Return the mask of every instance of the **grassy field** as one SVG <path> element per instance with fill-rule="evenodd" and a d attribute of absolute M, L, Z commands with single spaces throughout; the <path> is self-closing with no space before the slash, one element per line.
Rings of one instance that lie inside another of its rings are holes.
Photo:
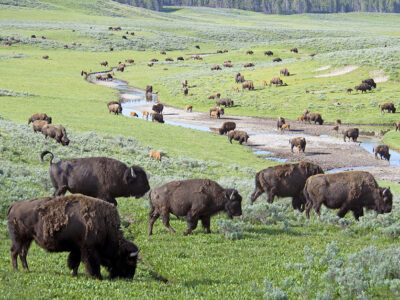
<path fill-rule="evenodd" d="M 116 90 L 89 84 L 80 75 L 81 70 L 101 71 L 100 62 L 106 60 L 113 66 L 130 57 L 136 61 L 116 77 L 142 88 L 150 84 L 159 92 L 160 101 L 180 108 L 191 103 L 197 111 L 207 111 L 216 104 L 206 96 L 218 92 L 235 100 L 236 107 L 227 109 L 229 114 L 295 119 L 305 108 L 321 113 L 328 123 L 340 118 L 344 123 L 387 124 L 398 121 L 397 114 L 380 114 L 378 104 L 391 101 L 398 107 L 400 39 L 399 16 L 371 14 L 269 16 L 245 11 L 202 8 L 170 8 L 160 13 L 125 6 L 106 0 L 88 1 L 34 0 L 0 1 L 0 188 L 0 297 L 7 299 L 36 298 L 90 298 L 235 299 L 264 298 L 268 299 L 363 298 L 398 298 L 400 294 L 399 258 L 400 212 L 398 206 L 399 184 L 389 184 L 396 197 L 394 212 L 376 217 L 371 211 L 357 224 L 351 216 L 340 221 L 332 211 L 325 210 L 319 219 L 313 213 L 311 220 L 292 210 L 288 199 L 282 199 L 269 206 L 262 196 L 253 207 L 249 205 L 255 172 L 274 164 L 256 157 L 248 147 L 229 144 L 225 137 L 187 129 L 108 114 L 106 102 L 117 99 Z M 95 281 L 86 277 L 82 265 L 77 278 L 72 278 L 66 266 L 66 253 L 49 255 L 34 244 L 28 257 L 30 271 L 11 272 L 6 214 L 8 206 L 14 201 L 51 194 L 52 190 L 47 171 L 48 163 L 40 163 L 39 153 L 48 148 L 58 159 L 102 155 L 116 158 L 128 164 L 138 164 L 146 170 L 152 187 L 172 180 L 202 177 L 216 180 L 225 187 L 236 187 L 243 197 L 244 216 L 231 222 L 223 214 L 212 218 L 211 236 L 198 227 L 192 236 L 184 237 L 185 221 L 172 218 L 171 224 L 178 231 L 174 236 L 157 220 L 153 236 L 147 237 L 148 199 L 117 199 L 126 236 L 142 249 L 143 259 L 170 282 L 166 284 L 154 279 L 147 268 L 140 263 L 134 281 L 114 280 Z M 53 123 L 65 125 L 71 140 L 70 146 L 63 147 L 34 133 L 26 124 L 28 116 L 39 111 L 52 115 Z M 346 89 L 371 76 L 384 80 L 371 92 L 346 94 Z M 293 75 L 283 79 L 289 86 L 262 88 L 261 80 L 268 81 L 286 66 Z M 228 53 L 206 56 L 202 61 L 164 62 L 165 58 L 198 53 L 214 53 L 227 48 Z M 234 93 L 234 75 L 238 72 L 254 82 L 256 90 Z M 161 150 L 168 155 L 161 163 L 147 160 L 149 149 Z M 400 149 L 398 133 L 390 131 L 384 141 Z M 211 72 L 210 66 L 232 60 L 234 68 Z M 343 75 L 317 78 L 315 76 L 340 71 L 349 66 L 358 66 L 352 71 Z M 181 82 L 184 78 L 189 81 L 189 96 L 183 97 Z M 5 37 L 21 40 L 11 46 L 3 46 Z M 161 60 L 151 68 L 145 66 L 152 57 Z M 108 32 L 108 26 L 122 26 L 122 32 Z M 122 40 L 125 31 L 134 31 L 135 35 Z M 255 68 L 244 69 L 242 64 L 252 61 Z M 264 50 L 273 50 L 274 56 L 264 56 Z M 272 63 L 272 57 L 282 58 L 282 63 Z M 294 46 L 300 50 L 298 54 L 289 52 Z M 244 54 L 251 48 L 255 55 Z M 168 51 L 166 56 L 159 54 L 160 50 Z M 48 60 L 41 59 L 43 55 L 50 55 Z"/>

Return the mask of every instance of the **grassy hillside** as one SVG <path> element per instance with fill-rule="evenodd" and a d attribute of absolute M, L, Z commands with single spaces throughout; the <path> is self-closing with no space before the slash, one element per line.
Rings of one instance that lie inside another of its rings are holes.
<path fill-rule="evenodd" d="M 322 113 L 326 121 L 331 122 L 338 118 L 345 122 L 372 124 L 392 123 L 398 120 L 397 114 L 379 114 L 378 103 L 392 101 L 398 108 L 399 52 L 399 15 L 370 14 L 271 16 L 237 10 L 196 8 L 171 8 L 161 13 L 126 6 L 110 1 L 5 0 L 0 2 L 0 187 L 0 284 L 3 298 L 97 298 L 238 299 L 261 298 L 273 299 L 296 298 L 313 299 L 317 297 L 352 298 L 364 296 L 397 298 L 400 290 L 398 283 L 399 210 L 397 196 L 393 213 L 377 217 L 371 211 L 359 222 L 354 222 L 352 216 L 339 221 L 332 211 L 325 210 L 319 219 L 313 213 L 310 222 L 301 214 L 293 211 L 289 199 L 276 199 L 274 204 L 268 205 L 263 195 L 253 207 L 248 204 L 254 186 L 254 173 L 275 163 L 255 157 L 248 147 L 228 143 L 226 137 L 109 114 L 105 103 L 118 98 L 116 90 L 89 84 L 80 75 L 81 70 L 102 70 L 100 62 L 106 60 L 112 65 L 131 57 L 136 61 L 116 76 L 138 87 L 153 86 L 162 102 L 179 107 L 192 104 L 197 111 L 207 111 L 216 104 L 206 96 L 216 92 L 232 98 L 237 106 L 226 110 L 230 114 L 272 117 L 283 116 L 294 120 L 305 108 Z M 116 158 L 128 164 L 138 164 L 146 170 L 152 187 L 172 180 L 201 177 L 214 179 L 225 187 L 236 187 L 243 197 L 244 215 L 232 222 L 222 214 L 212 218 L 212 235 L 206 235 L 200 227 L 189 238 L 182 235 L 186 227 L 185 221 L 172 218 L 171 224 L 178 232 L 173 236 L 158 220 L 152 237 L 147 237 L 148 199 L 117 199 L 125 234 L 141 248 L 144 260 L 170 282 L 165 284 L 153 278 L 147 268 L 140 263 L 134 281 L 114 280 L 95 281 L 86 277 L 82 265 L 77 278 L 72 278 L 66 266 L 66 254 L 48 254 L 34 244 L 28 257 L 31 271 L 10 272 L 9 239 L 5 214 L 9 205 L 14 201 L 51 194 L 52 189 L 48 174 L 48 162 L 40 164 L 39 153 L 47 148 L 55 153 L 57 159 L 101 155 Z M 26 124 L 29 115 L 40 111 L 52 115 L 55 124 L 64 124 L 72 143 L 66 148 L 35 133 Z M 345 90 L 372 76 L 385 79 L 372 92 L 347 95 Z M 256 91 L 234 93 L 234 75 L 239 72 L 255 83 Z M 202 61 L 164 62 L 165 58 L 198 53 L 214 53 L 227 48 L 228 53 L 206 56 Z M 289 86 L 263 88 L 260 82 L 278 76 L 281 67 L 287 67 L 293 76 L 282 78 Z M 168 155 L 161 163 L 148 160 L 149 149 L 161 150 Z M 231 59 L 234 68 L 211 72 L 210 66 L 221 63 Z M 358 66 L 353 71 L 337 76 L 316 78 L 315 76 L 341 71 L 347 66 Z M 389 132 L 386 141 L 394 145 L 400 143 L 396 132 Z M 181 85 L 183 79 L 189 80 L 189 96 L 183 97 Z M 153 57 L 161 61 L 150 69 L 146 64 Z M 123 26 L 120 32 L 109 31 L 108 26 Z M 255 68 L 243 69 L 243 63 L 255 62 Z M 390 184 L 393 193 L 400 193 L 399 184 Z M 121 38 L 127 31 L 136 33 L 125 40 Z M 273 50 L 274 56 L 264 56 L 264 50 Z M 282 63 L 272 63 L 272 57 L 282 58 Z M 294 46 L 300 50 L 298 54 L 289 52 Z M 251 56 L 244 53 L 250 48 L 256 53 Z M 13 46 L 4 46 L 7 38 Z M 160 50 L 168 51 L 166 56 L 159 54 Z M 48 60 L 41 59 L 43 55 L 50 55 Z"/>

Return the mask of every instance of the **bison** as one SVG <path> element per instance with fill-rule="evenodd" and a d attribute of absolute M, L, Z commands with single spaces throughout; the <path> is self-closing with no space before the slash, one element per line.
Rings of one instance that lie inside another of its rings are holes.
<path fill-rule="evenodd" d="M 139 117 L 137 113 L 135 112 L 130 112 L 130 116 L 133 117 Z"/>
<path fill-rule="evenodd" d="M 142 111 L 142 117 L 144 120 L 145 116 L 147 121 L 148 120 L 149 114 L 149 112 L 147 111 Z"/>
<path fill-rule="evenodd" d="M 32 115 L 31 115 L 28 120 L 28 125 L 32 122 L 36 121 L 37 120 L 42 120 L 47 121 L 50 125 L 52 122 L 52 118 L 48 116 L 44 113 L 36 113 Z"/>
<path fill-rule="evenodd" d="M 166 55 L 166 51 L 160 51 L 161 56 L 162 55 Z"/>
<path fill-rule="evenodd" d="M 354 89 L 348 88 L 346 90 L 347 94 L 351 94 L 353 90 Z"/>
<path fill-rule="evenodd" d="M 169 57 L 164 60 L 168 62 L 173 62 L 174 61 L 173 58 Z"/>
<path fill-rule="evenodd" d="M 211 67 L 211 70 L 221 70 L 221 67 L 219 65 L 215 65 Z"/>
<path fill-rule="evenodd" d="M 281 128 L 284 123 L 285 125 L 285 119 L 282 117 L 278 117 L 277 120 L 277 129 L 280 129 Z"/>
<path fill-rule="evenodd" d="M 224 62 L 223 66 L 225 67 L 229 67 L 229 68 L 233 67 L 233 64 L 229 62 Z"/>
<path fill-rule="evenodd" d="M 362 83 L 360 84 L 356 86 L 355 85 L 355 90 L 358 91 L 360 91 L 361 90 L 363 94 L 365 91 L 365 94 L 368 89 L 370 91 L 371 90 L 371 86 L 366 83 Z"/>
<path fill-rule="evenodd" d="M 249 137 L 245 131 L 233 130 L 228 132 L 228 138 L 230 143 L 232 144 L 232 139 L 238 141 L 240 145 L 244 142 L 247 143 Z"/>
<path fill-rule="evenodd" d="M 346 138 L 348 138 L 349 142 L 351 138 L 354 141 L 352 142 L 357 142 L 357 139 L 359 135 L 359 129 L 357 128 L 349 128 L 343 132 L 343 136 L 344 142 L 346 142 Z"/>
<path fill-rule="evenodd" d="M 255 66 L 254 63 L 250 62 L 249 63 L 245 63 L 244 66 L 244 68 L 250 67 L 254 67 Z"/>
<path fill-rule="evenodd" d="M 109 113 L 113 112 L 116 116 L 117 115 L 122 113 L 122 106 L 119 104 L 110 104 L 109 106 L 108 104 Z"/>
<path fill-rule="evenodd" d="M 130 63 L 134 63 L 134 60 L 132 59 L 126 59 L 125 62 Z"/>
<path fill-rule="evenodd" d="M 220 98 L 221 94 L 220 93 L 216 93 L 211 95 L 207 98 L 210 99 L 215 99 Z"/>
<path fill-rule="evenodd" d="M 169 214 L 171 213 L 177 216 L 186 216 L 188 228 L 183 235 L 189 235 L 197 226 L 199 218 L 207 233 L 211 233 L 210 226 L 210 217 L 221 211 L 225 211 L 230 218 L 242 215 L 241 203 L 242 198 L 236 189 L 224 189 L 217 182 L 207 179 L 188 179 L 190 180 L 174 181 L 155 188 L 151 190 L 149 195 L 151 208 L 149 215 L 149 229 L 148 234 L 152 235 L 153 226 L 156 220 L 161 216 L 164 224 L 172 234 L 176 231 L 169 225 Z"/>
<path fill-rule="evenodd" d="M 283 85 L 283 81 L 278 77 L 273 77 L 270 81 L 270 85 L 274 84 L 274 85 L 278 86 L 276 85 Z"/>
<path fill-rule="evenodd" d="M 281 58 L 277 57 L 273 59 L 273 62 L 280 62 L 283 60 Z"/>
<path fill-rule="evenodd" d="M 185 97 L 186 96 L 188 95 L 188 89 L 186 86 L 183 91 Z"/>
<path fill-rule="evenodd" d="M 396 109 L 393 103 L 387 102 L 388 103 L 384 103 L 379 105 L 381 114 L 383 114 L 385 110 L 388 112 L 396 113 Z"/>
<path fill-rule="evenodd" d="M 234 105 L 234 101 L 229 98 L 223 98 L 217 101 L 216 102 L 217 106 L 225 105 L 223 106 L 227 107 L 232 107 Z"/>
<path fill-rule="evenodd" d="M 184 59 L 181 55 L 180 57 L 177 57 L 177 61 L 184 61 Z"/>
<path fill-rule="evenodd" d="M 148 67 L 152 67 L 153 66 L 153 62 L 148 62 L 147 65 Z"/>
<path fill-rule="evenodd" d="M 153 123 L 155 121 L 159 123 L 164 123 L 163 116 L 162 114 L 158 113 L 153 113 L 151 114 L 152 120 Z"/>
<path fill-rule="evenodd" d="M 374 88 L 376 88 L 376 84 L 374 80 L 375 79 L 370 78 L 368 79 L 362 80 L 362 83 L 365 83 Z"/>
<path fill-rule="evenodd" d="M 145 171 L 140 167 L 135 165 L 128 167 L 123 163 L 115 159 L 103 157 L 96 157 L 78 158 L 63 160 L 53 164 L 54 155 L 49 151 L 44 151 L 41 155 L 41 162 L 47 154 L 51 154 L 49 174 L 52 184 L 55 189 L 54 196 L 64 195 L 68 190 L 72 193 L 79 193 L 104 200 L 117 206 L 116 197 L 129 197 L 134 196 L 138 198 L 142 197 L 150 188 Z"/>
<path fill-rule="evenodd" d="M 236 123 L 234 122 L 224 122 L 221 128 L 218 129 L 220 135 L 223 135 L 236 128 Z"/>
<path fill-rule="evenodd" d="M 303 211 L 306 203 L 303 194 L 303 189 L 307 179 L 308 178 L 313 175 L 325 173 L 318 165 L 308 162 L 301 161 L 303 162 L 292 164 L 283 164 L 265 169 L 257 173 L 255 177 L 255 190 L 251 196 L 251 204 L 253 204 L 260 195 L 265 192 L 268 197 L 268 203 L 273 203 L 275 196 L 282 197 L 292 197 L 292 205 L 293 209 L 298 209 L 299 211 Z"/>
<path fill-rule="evenodd" d="M 161 162 L 161 152 L 159 151 L 151 150 L 149 154 L 149 158 L 151 159 L 155 159 L 160 162 Z"/>
<path fill-rule="evenodd" d="M 73 276 L 76 276 L 81 260 L 84 264 L 88 275 L 101 280 L 100 265 L 105 266 L 111 277 L 134 278 L 139 250 L 136 245 L 123 238 L 123 233 L 120 227 L 120 220 L 119 215 L 115 207 L 101 200 L 81 195 L 68 195 L 59 197 L 49 197 L 30 199 L 13 203 L 8 210 L 8 227 L 12 244 L 11 249 L 11 255 L 13 270 L 18 268 L 17 260 L 19 255 L 23 269 L 29 269 L 26 258 L 33 239 L 41 247 L 49 252 L 70 252 L 67 261 L 68 268 L 73 271 Z"/>
<path fill-rule="evenodd" d="M 283 124 L 280 129 L 281 129 L 281 133 L 282 132 L 286 129 L 290 131 L 290 124 Z"/>
<path fill-rule="evenodd" d="M 41 132 L 43 127 L 48 124 L 50 124 L 45 120 L 37 120 L 33 122 L 33 131 L 36 132 Z"/>
<path fill-rule="evenodd" d="M 162 113 L 164 106 L 162 103 L 157 103 L 159 104 L 156 104 L 152 106 L 152 110 L 157 113 L 162 114 Z"/>
<path fill-rule="evenodd" d="M 235 82 L 237 83 L 241 82 L 239 83 L 243 83 L 245 81 L 244 76 L 239 73 L 238 72 L 235 76 Z"/>
<path fill-rule="evenodd" d="M 254 86 L 253 81 L 246 81 L 242 83 L 242 90 L 245 90 L 247 88 L 250 92 L 250 90 L 254 90 Z"/>
<path fill-rule="evenodd" d="M 210 108 L 210 118 L 212 114 L 213 115 L 217 116 L 218 119 L 219 117 L 219 115 L 223 115 L 224 113 L 224 109 L 219 107 L 214 107 Z M 215 112 L 214 114 L 212 113 Z"/>
<path fill-rule="evenodd" d="M 396 131 L 400 130 L 400 122 L 396 122 L 395 125 L 395 131 Z"/>
<path fill-rule="evenodd" d="M 296 147 L 297 147 L 298 151 L 303 151 L 303 153 L 305 152 L 306 142 L 305 138 L 303 137 L 296 137 L 298 138 L 293 138 L 289 140 L 289 144 L 291 145 L 291 152 L 293 152 L 293 148 Z"/>
<path fill-rule="evenodd" d="M 374 178 L 370 173 L 362 171 L 349 171 L 330 174 L 315 175 L 308 178 L 304 188 L 304 196 L 306 200 L 305 210 L 307 218 L 309 218 L 309 212 L 312 207 L 319 216 L 320 214 L 320 208 L 322 204 L 331 209 L 339 209 L 337 214 L 340 218 L 344 217 L 349 210 L 353 212 L 355 219 L 358 220 L 360 216 L 363 216 L 363 208 L 372 209 L 380 213 L 387 213 L 391 211 L 392 207 L 392 195 L 389 189 L 379 187 Z"/>
<path fill-rule="evenodd" d="M 99 64 L 102 66 L 108 67 L 106 66 L 108 66 L 108 62 L 106 61 L 104 61 Z"/>
<path fill-rule="evenodd" d="M 264 51 L 264 55 L 271 56 L 273 55 L 273 52 L 268 50 L 269 51 Z"/>
<path fill-rule="evenodd" d="M 185 88 L 188 86 L 188 81 L 186 80 L 182 80 L 182 87 Z"/>
<path fill-rule="evenodd" d="M 308 114 L 310 118 L 310 121 L 314 121 L 314 124 L 319 123 L 317 124 L 322 125 L 324 121 L 322 118 L 322 116 L 318 113 L 311 113 L 309 114 Z"/>
<path fill-rule="evenodd" d="M 60 143 L 64 146 L 68 146 L 70 141 L 67 136 L 65 128 L 63 126 L 59 125 L 58 125 L 47 124 L 42 127 L 41 131 L 44 136 L 45 134 L 45 138 L 50 137 L 54 139 L 59 143 Z"/>
<path fill-rule="evenodd" d="M 289 50 L 291 51 L 289 52 L 298 53 L 298 49 L 297 48 L 293 48 Z"/>
<path fill-rule="evenodd" d="M 50 57 L 47 55 L 43 55 L 42 58 L 44 59 L 48 59 Z"/>
<path fill-rule="evenodd" d="M 290 73 L 287 68 L 281 68 L 280 70 L 280 74 L 284 76 L 290 76 Z"/>
<path fill-rule="evenodd" d="M 374 154 L 375 152 L 375 158 L 378 159 L 378 154 L 379 154 L 381 160 L 383 158 L 388 161 L 390 160 L 390 156 L 391 156 L 389 152 L 389 147 L 386 145 L 376 145 L 373 149 Z"/>
<path fill-rule="evenodd" d="M 193 106 L 191 105 L 187 105 L 185 109 L 187 113 L 188 112 L 192 112 Z"/>
<path fill-rule="evenodd" d="M 251 55 L 255 54 L 254 53 L 252 50 L 248 50 L 247 52 L 246 50 L 246 54 Z"/>

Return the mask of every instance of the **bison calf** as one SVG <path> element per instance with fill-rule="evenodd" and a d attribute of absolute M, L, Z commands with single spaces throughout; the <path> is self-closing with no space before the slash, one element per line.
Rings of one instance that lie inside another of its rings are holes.
<path fill-rule="evenodd" d="M 149 158 L 151 159 L 155 159 L 160 162 L 161 162 L 161 152 L 159 151 L 151 150 L 149 154 Z"/>
<path fill-rule="evenodd" d="M 203 227 L 206 229 L 207 233 L 211 233 L 210 226 L 210 217 L 221 211 L 225 211 L 229 217 L 238 216 L 242 214 L 241 204 L 242 198 L 236 189 L 224 189 L 217 182 L 207 179 L 190 179 L 181 181 L 174 181 L 155 188 L 151 190 L 149 195 L 151 208 L 149 215 L 149 229 L 148 234 L 152 235 L 153 226 L 156 220 L 161 216 L 164 224 L 172 234 L 176 231 L 169 225 L 169 214 L 171 213 L 177 216 L 186 216 L 188 228 L 183 235 L 189 235 L 197 226 L 198 221 L 201 220 Z"/>
<path fill-rule="evenodd" d="M 305 138 L 303 137 L 298 137 L 289 140 L 289 144 L 291 145 L 291 152 L 293 152 L 293 148 L 296 147 L 297 147 L 299 152 L 301 151 L 305 152 L 306 142 Z"/>

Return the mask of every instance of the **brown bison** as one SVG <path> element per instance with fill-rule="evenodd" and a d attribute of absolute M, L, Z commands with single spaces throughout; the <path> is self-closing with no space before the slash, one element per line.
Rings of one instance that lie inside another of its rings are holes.
<path fill-rule="evenodd" d="M 308 114 L 310 118 L 311 119 L 309 120 L 314 122 L 314 124 L 319 123 L 317 124 L 321 125 L 325 122 L 324 121 L 322 118 L 321 114 L 317 113 L 311 113 L 309 114 Z"/>
<path fill-rule="evenodd" d="M 220 93 L 216 93 L 211 95 L 207 98 L 210 99 L 215 99 L 220 98 L 221 94 Z"/>
<path fill-rule="evenodd" d="M 268 50 L 269 51 L 264 51 L 264 55 L 271 56 L 273 55 L 273 52 Z"/>
<path fill-rule="evenodd" d="M 285 125 L 285 119 L 282 117 L 278 117 L 277 120 L 277 129 L 280 129 L 281 128 L 284 123 Z"/>
<path fill-rule="evenodd" d="M 218 129 L 220 135 L 223 135 L 236 128 L 236 123 L 234 122 L 224 122 L 221 128 Z"/>
<path fill-rule="evenodd" d="M 305 138 L 303 137 L 296 137 L 298 138 L 293 138 L 289 140 L 289 144 L 291 145 L 291 152 L 293 152 L 293 148 L 296 147 L 297 147 L 298 151 L 303 151 L 303 153 L 305 152 L 306 142 Z"/>
<path fill-rule="evenodd" d="M 139 117 L 137 113 L 135 112 L 130 112 L 130 116 L 133 117 Z"/>
<path fill-rule="evenodd" d="M 182 80 L 182 87 L 185 88 L 188 86 L 188 81 L 186 80 Z"/>
<path fill-rule="evenodd" d="M 309 213 L 312 207 L 319 216 L 320 214 L 320 208 L 322 204 L 331 209 L 339 209 L 337 216 L 343 218 L 350 209 L 353 213 L 356 220 L 361 216 L 363 216 L 363 208 L 372 209 L 380 213 L 387 213 L 391 211 L 392 207 L 392 195 L 389 189 L 379 187 L 374 178 L 370 173 L 361 171 L 349 171 L 330 174 L 315 175 L 307 179 L 304 189 L 304 194 L 306 201 L 306 215 L 309 219 Z"/>
<path fill-rule="evenodd" d="M 228 132 L 228 138 L 230 143 L 232 144 L 232 139 L 238 141 L 240 145 L 244 142 L 247 143 L 249 137 L 245 131 L 233 130 Z"/>
<path fill-rule="evenodd" d="M 355 89 L 356 91 L 360 91 L 361 90 L 363 94 L 365 92 L 366 93 L 368 89 L 370 91 L 371 90 L 371 86 L 366 83 L 362 83 L 360 84 L 356 86 L 355 85 Z"/>
<path fill-rule="evenodd" d="M 308 162 L 302 162 L 294 164 L 283 164 L 265 169 L 257 173 L 255 177 L 255 190 L 251 196 L 251 204 L 253 204 L 259 196 L 265 192 L 268 197 L 268 203 L 273 203 L 275 196 L 282 197 L 292 197 L 292 203 L 293 209 L 298 209 L 299 211 L 303 211 L 305 207 L 305 201 L 303 193 L 303 189 L 307 179 L 308 178 L 313 175 L 325 173 L 318 165 Z"/>
<path fill-rule="evenodd" d="M 164 224 L 172 234 L 176 231 L 169 225 L 169 214 L 171 213 L 178 217 L 181 216 L 186 216 L 188 228 L 183 235 L 189 235 L 197 226 L 199 218 L 207 233 L 211 233 L 210 226 L 210 217 L 221 211 L 225 211 L 229 217 L 238 216 L 242 214 L 241 204 L 242 198 L 236 189 L 224 189 L 217 182 L 207 179 L 188 179 L 190 180 L 174 181 L 155 188 L 151 190 L 149 195 L 151 208 L 149 215 L 149 229 L 148 234 L 152 235 L 153 226 L 156 220 L 161 216 Z"/>
<path fill-rule="evenodd" d="M 122 113 L 122 107 L 119 103 L 117 104 L 112 104 L 108 105 L 109 113 L 113 112 L 116 116 L 117 115 Z"/>
<path fill-rule="evenodd" d="M 391 156 L 389 152 L 389 147 L 386 145 L 376 145 L 373 149 L 374 154 L 375 152 L 375 158 L 378 159 L 378 155 L 379 153 L 380 159 L 384 158 L 385 160 L 390 161 L 390 156 Z"/>
<path fill-rule="evenodd" d="M 242 83 L 242 90 L 245 90 L 247 88 L 250 92 L 250 90 L 254 90 L 254 86 L 253 81 L 246 81 Z"/>
<path fill-rule="evenodd" d="M 272 60 L 274 62 L 280 62 L 283 60 L 281 58 L 277 57 Z"/>
<path fill-rule="evenodd" d="M 125 62 L 130 63 L 134 63 L 134 60 L 132 59 L 126 59 Z"/>
<path fill-rule="evenodd" d="M 282 133 L 285 129 L 286 129 L 290 131 L 290 124 L 283 124 L 280 129 Z"/>
<path fill-rule="evenodd" d="M 59 125 L 58 125 L 47 124 L 42 127 L 41 131 L 44 136 L 45 134 L 45 138 L 50 137 L 54 139 L 59 143 L 60 143 L 64 146 L 68 146 L 70 141 L 67 136 L 65 128 L 63 126 Z"/>
<path fill-rule="evenodd" d="M 151 150 L 149 154 L 149 158 L 152 159 L 154 159 L 160 162 L 161 162 L 161 152 L 159 151 Z"/>
<path fill-rule="evenodd" d="M 158 59 L 154 58 L 149 61 L 152 62 L 155 63 L 153 62 L 158 62 Z"/>
<path fill-rule="evenodd" d="M 145 171 L 140 167 L 135 165 L 128 167 L 123 163 L 112 158 L 100 157 L 75 158 L 53 163 L 54 155 L 49 151 L 44 151 L 41 155 L 42 162 L 45 155 L 51 154 L 49 174 L 52 184 L 55 189 L 54 196 L 64 195 L 68 190 L 72 193 L 79 193 L 104 200 L 117 205 L 115 198 L 120 197 L 129 197 L 134 196 L 138 198 L 142 197 L 150 188 Z"/>
<path fill-rule="evenodd" d="M 153 123 L 155 121 L 159 123 L 164 123 L 163 116 L 162 114 L 158 113 L 153 113 L 151 114 L 152 120 Z"/>
<path fill-rule="evenodd" d="M 216 53 L 218 54 L 222 54 L 224 52 L 221 50 L 217 50 Z"/>
<path fill-rule="evenodd" d="M 99 64 L 102 66 L 108 67 L 106 66 L 108 66 L 108 62 L 106 61 L 104 61 Z"/>
<path fill-rule="evenodd" d="M 270 85 L 272 85 L 272 84 L 277 86 L 278 85 L 283 85 L 283 81 L 278 77 L 273 77 L 270 81 Z"/>
<path fill-rule="evenodd" d="M 342 123 L 340 119 L 336 119 L 338 120 L 335 120 L 335 125 L 341 125 Z"/>
<path fill-rule="evenodd" d="M 289 52 L 298 53 L 298 49 L 297 48 L 293 48 L 289 50 L 291 51 Z"/>
<path fill-rule="evenodd" d="M 225 67 L 229 67 L 229 68 L 233 67 L 233 64 L 229 62 L 226 62 L 222 65 Z"/>
<path fill-rule="evenodd" d="M 248 50 L 247 52 L 246 50 L 246 54 L 251 55 L 255 54 L 254 53 L 252 50 Z"/>
<path fill-rule="evenodd" d="M 249 63 L 245 63 L 244 66 L 245 68 L 250 67 L 254 67 L 255 66 L 254 63 L 250 62 Z"/>
<path fill-rule="evenodd" d="M 220 118 L 220 115 L 224 115 L 224 109 L 219 107 L 213 107 L 211 108 L 210 109 L 210 117 L 213 116 L 217 116 L 217 118 Z"/>
<path fill-rule="evenodd" d="M 229 98 L 223 98 L 217 101 L 216 102 L 217 106 L 225 105 L 223 106 L 227 107 L 232 107 L 234 105 L 234 101 Z"/>
<path fill-rule="evenodd" d="M 241 82 L 241 83 L 245 81 L 244 76 L 239 73 L 238 72 L 235 76 L 235 82 L 237 83 Z"/>
<path fill-rule="evenodd" d="M 186 96 L 188 95 L 188 89 L 186 86 L 183 91 L 185 97 Z"/>
<path fill-rule="evenodd" d="M 142 117 L 144 120 L 145 116 L 147 121 L 148 120 L 149 114 L 149 112 L 147 111 L 142 111 Z"/>
<path fill-rule="evenodd" d="M 161 56 L 162 55 L 166 55 L 166 52 L 164 51 L 160 51 Z"/>
<path fill-rule="evenodd" d="M 393 103 L 387 102 L 388 103 L 384 103 L 379 105 L 381 114 L 383 114 L 385 110 L 389 113 L 390 112 L 395 113 L 396 111 L 396 109 Z"/>
<path fill-rule="evenodd" d="M 167 61 L 172 62 L 175 61 L 173 60 L 175 59 L 168 57 L 170 58 L 166 58 L 165 61 L 169 62 Z"/>
<path fill-rule="evenodd" d="M 162 113 L 164 106 L 162 103 L 157 103 L 159 104 L 156 104 L 152 106 L 152 110 L 157 113 L 162 114 Z"/>
<path fill-rule="evenodd" d="M 218 111 L 210 111 L 210 119 L 212 116 L 216 116 L 219 120 L 220 116 L 220 112 Z"/>
<path fill-rule="evenodd" d="M 185 109 L 187 113 L 188 112 L 192 112 L 193 106 L 191 105 L 187 105 Z"/>
<path fill-rule="evenodd" d="M 370 78 L 369 79 L 363 80 L 362 79 L 362 83 L 365 83 L 369 85 L 374 88 L 376 88 L 376 84 L 374 80 L 375 79 Z"/>
<path fill-rule="evenodd" d="M 184 59 L 181 55 L 180 57 L 177 57 L 177 61 L 184 61 Z"/>
<path fill-rule="evenodd" d="M 153 62 L 148 62 L 147 65 L 148 67 L 152 67 L 153 66 Z"/>
<path fill-rule="evenodd" d="M 48 116 L 44 113 L 36 113 L 32 115 L 31 115 L 28 120 L 28 125 L 32 122 L 36 121 L 37 120 L 42 120 L 47 121 L 50 125 L 52 122 L 52 118 Z"/>
<path fill-rule="evenodd" d="M 395 125 L 395 131 L 396 131 L 400 130 L 400 122 L 396 122 Z"/>
<path fill-rule="evenodd" d="M 348 88 L 346 90 L 347 94 L 351 94 L 353 90 L 354 89 Z"/>
<path fill-rule="evenodd" d="M 211 70 L 221 70 L 221 67 L 219 65 L 215 65 L 211 67 Z"/>
<path fill-rule="evenodd" d="M 43 127 L 48 124 L 50 124 L 45 120 L 37 120 L 33 122 L 33 131 L 36 132 L 41 132 Z"/>
<path fill-rule="evenodd" d="M 354 141 L 352 142 L 357 142 L 357 139 L 359 135 L 359 129 L 357 128 L 349 128 L 343 132 L 343 136 L 344 142 L 346 142 L 346 138 L 348 138 L 349 142 L 351 138 Z"/>
<path fill-rule="evenodd" d="M 73 276 L 76 276 L 81 260 L 84 264 L 88 275 L 101 280 L 100 265 L 105 266 L 111 277 L 134 278 L 139 250 L 136 245 L 123 238 L 123 233 L 120 227 L 120 220 L 119 215 L 115 207 L 101 200 L 81 195 L 69 195 L 61 197 L 49 197 L 30 199 L 13 203 L 8 210 L 8 227 L 12 244 L 11 249 L 11 255 L 13 270 L 18 268 L 17 260 L 19 255 L 23 269 L 29 269 L 26 258 L 33 239 L 41 247 L 49 252 L 70 252 L 67 261 L 68 268 L 73 271 Z"/>
<path fill-rule="evenodd" d="M 280 70 L 280 74 L 284 76 L 290 76 L 290 73 L 287 68 L 281 68 Z"/>
<path fill-rule="evenodd" d="M 200 46 L 199 45 L 195 45 L 196 50 L 197 49 L 200 49 Z"/>
<path fill-rule="evenodd" d="M 261 83 L 261 84 L 264 88 L 267 84 L 266 80 L 262 80 Z"/>
<path fill-rule="evenodd" d="M 48 59 L 50 57 L 47 55 L 43 55 L 42 58 L 44 59 Z"/>

